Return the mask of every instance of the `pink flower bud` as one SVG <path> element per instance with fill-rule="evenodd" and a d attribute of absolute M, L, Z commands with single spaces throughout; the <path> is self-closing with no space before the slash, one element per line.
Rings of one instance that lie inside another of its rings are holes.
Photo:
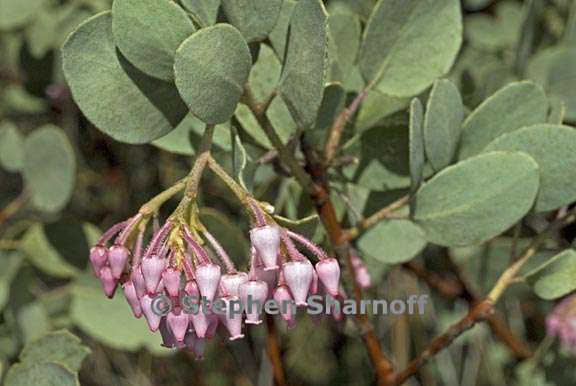
<path fill-rule="evenodd" d="M 113 276 L 111 269 L 107 265 L 100 270 L 99 277 L 103 288 L 105 293 L 108 298 L 112 298 L 116 290 L 117 284 L 117 280 Z"/>
<path fill-rule="evenodd" d="M 181 342 L 177 342 L 176 338 L 168 326 L 166 317 L 162 317 L 159 327 L 159 331 L 161 335 L 162 339 L 162 346 L 168 348 L 178 348 L 185 347 L 185 344 Z"/>
<path fill-rule="evenodd" d="M 148 294 L 152 294 L 156 293 L 157 288 L 161 279 L 163 270 L 164 270 L 166 264 L 165 260 L 160 257 L 156 255 L 151 255 L 153 256 L 143 258 L 141 264 L 141 268 L 142 274 L 144 278 L 145 283 Z"/>
<path fill-rule="evenodd" d="M 215 295 L 219 285 L 221 274 L 220 266 L 210 263 L 206 263 L 198 266 L 195 273 L 196 275 L 196 281 L 201 295 L 207 299 L 208 301 L 212 301 Z"/>
<path fill-rule="evenodd" d="M 130 255 L 129 251 L 126 247 L 119 245 L 115 245 L 109 248 L 108 257 L 109 262 L 114 278 L 120 279 Z"/>
<path fill-rule="evenodd" d="M 165 288 L 169 295 L 176 298 L 179 294 L 180 286 L 180 271 L 174 269 L 169 266 L 162 274 L 163 281 L 165 286 Z"/>
<path fill-rule="evenodd" d="M 286 285 L 280 285 L 275 289 L 273 293 L 273 297 L 280 311 L 281 316 L 284 320 L 288 322 L 295 318 L 292 312 L 292 305 L 295 304 L 289 289 Z"/>
<path fill-rule="evenodd" d="M 222 275 L 220 280 L 222 285 L 224 289 L 228 295 L 234 297 L 238 297 L 239 295 L 238 289 L 240 285 L 248 281 L 248 274 L 244 272 L 236 272 L 238 273 L 228 274 Z"/>
<path fill-rule="evenodd" d="M 135 287 L 136 293 L 139 299 L 143 297 L 146 293 L 146 287 L 143 275 L 140 267 L 139 265 L 134 267 L 133 268 L 130 277 L 130 279 L 133 283 Z"/>
<path fill-rule="evenodd" d="M 283 267 L 285 280 L 295 300 L 297 305 L 307 305 L 307 297 L 309 289 L 313 279 L 313 273 L 314 269 L 312 265 L 309 261 L 292 261 L 285 263 Z"/>
<path fill-rule="evenodd" d="M 547 331 L 548 335 L 558 337 L 563 348 L 565 348 L 567 351 L 576 352 L 576 293 L 568 296 L 555 306 L 552 312 L 547 316 Z"/>
<path fill-rule="evenodd" d="M 340 268 L 338 262 L 335 258 L 328 258 L 320 261 L 316 264 L 316 271 L 320 280 L 326 289 L 329 294 L 335 297 L 338 295 L 339 282 L 340 278 Z"/>
<path fill-rule="evenodd" d="M 278 269 L 278 256 L 281 237 L 279 227 L 267 225 L 261 227 L 255 228 L 250 231 L 251 242 L 263 263 L 265 267 L 264 270 L 274 270 Z"/>
<path fill-rule="evenodd" d="M 358 284 L 364 289 L 368 288 L 372 286 L 372 282 L 370 274 L 366 266 L 363 265 L 355 269 L 355 278 Z"/>
<path fill-rule="evenodd" d="M 230 335 L 229 340 L 233 341 L 245 337 L 242 333 L 242 314 L 230 312 L 230 303 L 233 299 L 229 297 L 225 297 L 221 299 L 225 302 L 226 307 L 226 311 L 222 314 L 218 315 L 222 322 L 224 324 Z"/>
<path fill-rule="evenodd" d="M 157 313 L 153 309 L 153 305 L 154 297 L 148 294 L 140 299 L 141 304 L 141 308 L 149 326 L 150 331 L 154 332 L 158 330 L 160 323 L 162 317 Z"/>
<path fill-rule="evenodd" d="M 131 308 L 133 313 L 136 318 L 140 318 L 142 315 L 142 311 L 139 298 L 137 294 L 136 289 L 134 283 L 130 280 L 129 280 L 123 284 L 123 288 L 124 294 Z"/>
<path fill-rule="evenodd" d="M 105 266 L 108 260 L 108 250 L 105 246 L 98 245 L 91 248 L 89 257 L 96 276 L 98 277 L 101 269 Z"/>
<path fill-rule="evenodd" d="M 244 283 L 239 286 L 239 296 L 247 316 L 246 323 L 251 324 L 261 324 L 260 316 L 261 310 L 268 296 L 268 286 L 266 282 L 259 280 L 252 280 Z"/>
<path fill-rule="evenodd" d="M 176 310 L 172 310 L 166 317 L 168 327 L 172 332 L 174 336 L 178 342 L 183 342 L 186 333 L 188 329 L 189 321 L 189 316 L 180 310 L 177 312 Z"/>

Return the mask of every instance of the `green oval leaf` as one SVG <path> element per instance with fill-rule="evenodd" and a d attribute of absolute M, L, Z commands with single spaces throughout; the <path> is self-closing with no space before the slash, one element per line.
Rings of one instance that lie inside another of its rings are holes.
<path fill-rule="evenodd" d="M 290 20 L 289 35 L 285 61 L 280 82 L 279 93 L 288 107 L 299 128 L 307 128 L 314 124 L 322 100 L 327 62 L 327 16 L 323 3 L 319 0 L 300 0 L 295 6 Z"/>
<path fill-rule="evenodd" d="M 110 12 L 103 12 L 83 22 L 67 39 L 62 50 L 63 67 L 65 76 L 77 104 L 89 120 L 98 128 L 118 141 L 130 143 L 147 143 L 168 133 L 185 117 L 187 109 L 179 97 L 174 85 L 142 73 L 119 54 L 114 43 L 112 31 L 112 20 Z"/>
<path fill-rule="evenodd" d="M 493 140 L 504 133 L 510 132 L 522 127 L 538 123 L 546 122 L 548 103 L 544 91 L 533 83 L 524 81 L 510 84 L 504 87 L 488 98 L 467 117 L 463 124 L 459 157 L 463 159 L 479 153 L 484 148 Z"/>
<path fill-rule="evenodd" d="M 23 175 L 31 190 L 33 203 L 37 209 L 49 212 L 54 212 L 63 208 L 69 200 L 75 185 L 76 163 L 74 151 L 67 137 L 60 128 L 51 125 L 47 125 L 36 130 L 26 138 L 24 146 L 24 154 Z"/>
<path fill-rule="evenodd" d="M 528 283 L 536 294 L 543 299 L 550 300 L 556 299 L 564 296 L 576 290 L 576 282 L 574 279 L 576 276 L 576 251 L 570 249 L 562 252 L 555 256 L 538 268 L 527 274 L 525 278 Z"/>
<path fill-rule="evenodd" d="M 207 124 L 214 124 L 226 122 L 231 118 L 234 112 L 248 78 L 252 62 L 250 52 L 246 42 L 238 30 L 229 25 L 223 24 L 218 25 L 200 30 L 183 42 L 177 51 L 175 63 L 176 85 L 182 97 L 194 115 Z"/>
<path fill-rule="evenodd" d="M 195 27 L 184 11 L 175 2 L 167 0 L 114 0 L 112 10 L 112 28 L 115 42 L 122 53 L 135 67 L 149 75 L 166 80 L 172 80 L 174 76 L 173 72 L 174 56 L 177 49 L 181 43 L 195 31 Z"/>
<path fill-rule="evenodd" d="M 428 100 L 424 124 L 424 138 L 427 157 L 435 171 L 438 171 L 452 163 L 460 137 L 460 131 L 461 125 L 464 115 L 464 108 L 460 94 L 458 90 L 454 84 L 448 80 L 441 80 L 435 82 Z"/>
<path fill-rule="evenodd" d="M 535 207 L 536 211 L 546 211 L 559 208 L 576 200 L 576 129 L 566 126 L 545 124 L 526 127 L 500 137 L 487 146 L 485 151 L 496 151 L 500 150 L 524 152 L 531 156 L 539 165 L 541 178 L 540 189 Z"/>
<path fill-rule="evenodd" d="M 485 241 L 506 230 L 524 216 L 531 208 L 537 195 L 539 184 L 539 171 L 537 163 L 526 154 L 509 152 L 492 152 L 474 157 L 443 170 L 420 188 L 415 197 L 415 209 L 414 220 L 425 230 L 427 241 L 446 246 L 459 246 L 475 244 Z"/>
<path fill-rule="evenodd" d="M 40 362 L 42 363 L 22 364 L 17 364 L 11 367 L 6 375 L 5 386 L 29 386 L 33 385 L 52 386 L 78 386 L 80 385 L 76 375 L 62 365 L 51 362 Z"/>
<path fill-rule="evenodd" d="M 367 81 L 376 81 L 378 89 L 383 93 L 395 96 L 410 96 L 418 94 L 428 87 L 434 80 L 448 72 L 459 50 L 462 40 L 462 20 L 459 1 L 455 0 L 406 0 L 400 1 L 380 0 L 372 12 L 365 30 L 359 60 L 362 73 Z"/>
<path fill-rule="evenodd" d="M 412 222 L 407 220 L 391 220 L 382 222 L 377 225 L 368 231 L 359 239 L 358 246 L 365 253 L 379 261 L 388 264 L 399 264 L 410 260 L 416 256 L 426 246 L 426 242 L 423 231 L 416 225 Z"/>
<path fill-rule="evenodd" d="M 22 169 L 24 160 L 24 138 L 14 123 L 8 122 L 3 122 L 0 126 L 0 165 L 9 172 L 17 172 Z"/>
<path fill-rule="evenodd" d="M 265 39 L 274 27 L 279 16 L 282 4 L 282 0 L 222 0 L 222 7 L 226 15 L 228 22 L 236 27 L 243 35 L 248 42 L 259 41 Z"/>
<path fill-rule="evenodd" d="M 80 277 L 73 286 L 72 295 L 72 301 L 70 309 L 70 316 L 74 324 L 79 327 L 82 331 L 103 344 L 116 349 L 130 351 L 136 351 L 143 346 L 156 353 L 170 353 L 166 349 L 161 347 L 161 337 L 157 334 L 150 332 L 144 319 L 135 319 L 126 300 L 120 290 L 113 299 L 108 299 L 103 293 L 99 283 L 90 273 Z"/>
<path fill-rule="evenodd" d="M 79 338 L 65 330 L 51 332 L 32 342 L 29 342 L 24 348 L 19 357 L 22 362 L 30 363 L 51 361 L 65 365 L 69 369 L 75 372 L 78 372 L 85 357 L 90 353 L 90 349 L 82 344 Z"/>

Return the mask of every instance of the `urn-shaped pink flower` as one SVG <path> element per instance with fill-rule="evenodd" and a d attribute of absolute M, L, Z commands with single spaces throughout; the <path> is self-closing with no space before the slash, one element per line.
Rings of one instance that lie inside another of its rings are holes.
<path fill-rule="evenodd" d="M 249 280 L 248 274 L 244 272 L 238 272 L 222 275 L 221 279 L 221 283 L 224 289 L 229 296 L 235 297 L 239 297 L 239 286 Z"/>
<path fill-rule="evenodd" d="M 110 267 L 106 266 L 100 270 L 99 277 L 105 294 L 108 298 L 112 298 L 116 290 L 117 285 L 118 281 L 114 278 Z"/>
<path fill-rule="evenodd" d="M 573 294 L 562 300 L 553 310 L 548 316 L 546 321 L 547 331 L 549 335 L 558 337 L 562 346 L 568 351 L 576 353 L 576 294 Z"/>
<path fill-rule="evenodd" d="M 143 314 L 145 317 L 149 326 L 149 329 L 153 332 L 157 331 L 160 325 L 161 317 L 153 308 L 154 296 L 147 294 L 140 300 Z"/>
<path fill-rule="evenodd" d="M 278 269 L 278 256 L 281 237 L 280 228 L 276 226 L 267 225 L 251 229 L 250 234 L 251 242 L 262 262 L 264 264 L 265 270 L 273 270 Z"/>
<path fill-rule="evenodd" d="M 284 264 L 283 268 L 285 280 L 295 300 L 297 305 L 307 305 L 307 297 L 313 278 L 313 273 L 314 269 L 312 265 L 309 261 L 300 260 L 296 261 L 291 261 Z"/>
<path fill-rule="evenodd" d="M 105 246 L 98 245 L 91 248 L 90 252 L 90 256 L 89 256 L 91 264 L 97 277 L 99 276 L 101 270 L 106 264 L 108 260 L 108 250 Z"/>
<path fill-rule="evenodd" d="M 167 324 L 169 328 L 172 332 L 177 342 L 183 342 L 188 329 L 189 321 L 189 316 L 181 310 L 172 310 L 166 317 Z"/>
<path fill-rule="evenodd" d="M 339 284 L 340 276 L 340 268 L 338 262 L 335 258 L 327 258 L 319 261 L 316 265 L 316 271 L 321 282 L 324 286 L 329 294 L 335 297 L 338 295 Z"/>
<path fill-rule="evenodd" d="M 286 285 L 280 285 L 275 289 L 273 293 L 273 297 L 280 311 L 281 316 L 286 322 L 290 322 L 294 318 L 293 307 L 294 303 L 295 304 L 289 289 Z"/>
<path fill-rule="evenodd" d="M 146 293 L 146 287 L 143 275 L 140 267 L 139 265 L 132 268 L 132 271 L 130 276 L 130 280 L 133 282 L 135 289 L 138 298 L 142 298 Z"/>
<path fill-rule="evenodd" d="M 239 286 L 239 296 L 247 316 L 246 321 L 247 324 L 261 324 L 260 316 L 263 307 L 268 295 L 268 286 L 266 282 L 259 280 L 251 280 L 244 283 Z"/>
<path fill-rule="evenodd" d="M 208 301 L 212 301 L 215 295 L 218 288 L 220 282 L 221 272 L 220 266 L 210 263 L 206 263 L 198 266 L 195 273 L 196 277 L 196 281 L 202 297 L 205 297 Z"/>
<path fill-rule="evenodd" d="M 148 294 L 155 294 L 159 284 L 162 277 L 162 273 L 165 269 L 166 261 L 157 255 L 151 255 L 153 256 L 143 258 L 140 269 L 142 273 Z"/>
<path fill-rule="evenodd" d="M 242 333 L 242 314 L 234 312 L 231 312 L 232 305 L 231 304 L 232 301 L 237 300 L 230 297 L 226 297 L 222 298 L 225 304 L 225 313 L 218 315 L 220 319 L 228 331 L 230 335 L 229 340 L 233 341 L 245 337 Z"/>
<path fill-rule="evenodd" d="M 175 270 L 172 266 L 163 271 L 162 276 L 162 280 L 164 284 L 166 290 L 170 296 L 175 297 L 179 296 L 180 284 L 180 271 Z"/>
<path fill-rule="evenodd" d="M 140 301 L 134 284 L 131 279 L 123 284 L 123 288 L 124 294 L 131 308 L 133 313 L 136 318 L 140 318 L 142 315 L 142 311 Z"/>
<path fill-rule="evenodd" d="M 108 254 L 108 258 L 112 273 L 115 279 L 120 279 L 130 255 L 129 251 L 126 247 L 119 245 L 115 245 L 110 248 Z"/>

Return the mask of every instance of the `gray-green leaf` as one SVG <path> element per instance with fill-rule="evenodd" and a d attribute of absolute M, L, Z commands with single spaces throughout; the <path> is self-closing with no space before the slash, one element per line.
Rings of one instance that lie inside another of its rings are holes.
<path fill-rule="evenodd" d="M 362 74 L 368 82 L 375 81 L 379 90 L 384 93 L 395 96 L 413 96 L 423 91 L 436 79 L 448 72 L 459 50 L 462 40 L 462 20 L 459 1 L 455 0 L 380 0 L 372 12 L 364 33 L 364 38 L 359 57 Z"/>
<path fill-rule="evenodd" d="M 535 207 L 536 211 L 546 211 L 559 208 L 576 200 L 576 131 L 573 127 L 545 124 L 523 128 L 502 136 L 498 138 L 486 147 L 485 151 L 494 151 L 499 150 L 524 152 L 531 156 L 539 165 L 541 179 L 539 192 Z"/>
<path fill-rule="evenodd" d="M 445 246 L 460 246 L 480 243 L 493 237 L 506 230 L 524 216 L 531 208 L 538 192 L 539 182 L 539 173 L 538 164 L 529 156 L 523 153 L 505 152 L 493 152 L 474 157 L 444 169 L 420 188 L 415 197 L 415 210 L 414 219 L 424 230 L 428 241 Z"/>
<path fill-rule="evenodd" d="M 209 26 L 215 24 L 217 17 L 221 1 L 219 0 L 181 0 L 182 5 L 192 14 L 192 18 L 202 27 Z"/>
<path fill-rule="evenodd" d="M 222 0 L 222 7 L 227 17 L 227 20 L 240 31 L 248 42 L 259 41 L 265 39 L 274 27 L 279 16 L 282 4 L 282 0 Z"/>
<path fill-rule="evenodd" d="M 122 142 L 133 143 L 147 143 L 168 133 L 182 120 L 188 111 L 179 97 L 174 85 L 142 73 L 119 54 L 114 43 L 112 28 L 112 18 L 110 12 L 103 12 L 85 21 L 69 36 L 62 49 L 62 58 L 65 77 L 71 89 L 74 99 L 88 119 L 103 132 Z"/>
<path fill-rule="evenodd" d="M 438 171 L 449 165 L 453 161 L 459 141 L 461 124 L 464 116 L 464 108 L 460 93 L 454 84 L 448 80 L 440 80 L 435 83 L 428 100 L 426 111 L 424 126 L 424 138 L 427 157 L 434 169 Z"/>
<path fill-rule="evenodd" d="M 149 75 L 166 80 L 172 80 L 174 76 L 173 72 L 174 56 L 179 45 L 195 31 L 195 27 L 182 8 L 172 1 L 166 0 L 114 0 L 112 10 L 112 28 L 115 42 L 122 53 L 135 67 Z"/>
<path fill-rule="evenodd" d="M 5 386 L 29 386 L 33 385 L 42 386 L 80 386 L 77 376 L 61 364 L 50 362 L 40 362 L 42 363 L 24 364 L 17 364 L 12 366 L 7 373 L 5 381 Z"/>
<path fill-rule="evenodd" d="M 423 178 L 425 159 L 424 141 L 423 132 L 423 106 L 419 99 L 415 98 L 411 101 L 410 110 L 409 137 L 409 160 L 410 166 L 411 188 L 412 192 L 415 192 L 421 185 Z"/>
<path fill-rule="evenodd" d="M 526 280 L 538 296 L 544 299 L 549 300 L 556 299 L 566 295 L 576 290 L 576 280 L 573 279 L 576 277 L 576 251 L 570 249 L 562 252 L 555 256 L 538 268 L 526 275 Z"/>
<path fill-rule="evenodd" d="M 9 172 L 17 172 L 21 170 L 23 166 L 24 152 L 24 138 L 14 123 L 8 122 L 3 122 L 0 126 L 0 165 Z"/>
<path fill-rule="evenodd" d="M 543 90 L 531 82 L 518 82 L 507 85 L 488 98 L 467 117 L 463 124 L 459 158 L 463 159 L 478 153 L 497 137 L 505 133 L 513 131 L 524 126 L 546 122 L 548 103 Z"/>
<path fill-rule="evenodd" d="M 289 37 L 284 66 L 280 83 L 279 93 L 287 105 L 299 128 L 307 128 L 314 124 L 322 99 L 327 61 L 327 16 L 323 3 L 319 0 L 300 0 L 295 7 L 290 22 Z"/>
<path fill-rule="evenodd" d="M 359 240 L 358 246 L 363 252 L 376 259 L 387 264 L 399 264 L 410 260 L 416 256 L 425 247 L 426 243 L 423 231 L 416 225 L 412 222 L 407 220 L 388 220 L 380 223 L 364 234 Z"/>
<path fill-rule="evenodd" d="M 237 104 L 242 94 L 249 75 L 251 64 L 251 55 L 246 42 L 239 31 L 235 28 L 226 24 L 219 24 L 201 30 L 197 32 L 183 42 L 177 51 L 175 63 L 176 85 L 182 97 L 194 115 L 207 124 L 216 124 L 228 121 L 234 113 Z"/>
<path fill-rule="evenodd" d="M 54 212 L 63 208 L 71 197 L 75 185 L 76 163 L 74 151 L 67 137 L 60 128 L 51 125 L 47 125 L 36 130 L 26 138 L 24 146 L 24 154 L 23 175 L 31 190 L 33 203 L 37 209 L 49 212 Z"/>
<path fill-rule="evenodd" d="M 80 370 L 81 365 L 85 357 L 90 353 L 90 349 L 82 344 L 79 338 L 65 330 L 51 332 L 32 342 L 29 342 L 24 348 L 19 357 L 21 361 L 30 363 L 51 361 L 63 364 L 69 369 L 76 372 Z"/>

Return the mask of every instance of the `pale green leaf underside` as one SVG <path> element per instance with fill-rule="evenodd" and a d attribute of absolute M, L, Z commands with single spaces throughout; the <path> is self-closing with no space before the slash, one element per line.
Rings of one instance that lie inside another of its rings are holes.
<path fill-rule="evenodd" d="M 0 126 L 0 166 L 10 172 L 16 172 L 22 169 L 24 161 L 24 138 L 14 123 L 8 122 L 3 122 Z"/>
<path fill-rule="evenodd" d="M 502 88 L 488 98 L 467 117 L 463 124 L 459 158 L 463 159 L 479 153 L 493 140 L 499 136 L 525 126 L 545 122 L 548 109 L 548 103 L 543 90 L 531 82 L 524 81 L 510 84 Z"/>
<path fill-rule="evenodd" d="M 34 385 L 43 386 L 78 386 L 80 385 L 76 375 L 72 373 L 69 369 L 60 364 L 51 362 L 42 362 L 38 363 L 24 364 L 24 363 L 13 365 L 7 373 L 4 386 L 30 386 Z"/>
<path fill-rule="evenodd" d="M 323 3 L 319 0 L 300 0 L 296 5 L 291 16 L 289 38 L 285 61 L 279 88 L 279 93 L 287 105 L 299 128 L 307 128 L 314 124 L 322 99 L 326 69 L 327 49 L 327 16 Z"/>
<path fill-rule="evenodd" d="M 65 134 L 60 128 L 51 125 L 47 125 L 37 129 L 26 138 L 24 145 L 23 175 L 30 187 L 32 195 L 32 201 L 36 208 L 49 212 L 55 212 L 63 208 L 71 197 L 75 185 L 76 169 L 76 162 L 73 148 Z"/>
<path fill-rule="evenodd" d="M 251 55 L 246 42 L 239 31 L 230 25 L 224 24 L 217 25 L 200 30 L 184 41 L 177 50 L 175 63 L 176 85 L 180 94 L 194 115 L 207 124 L 216 124 L 228 121 L 233 115 L 248 78 L 251 66 Z"/>
<path fill-rule="evenodd" d="M 179 97 L 173 84 L 148 76 L 137 69 L 121 56 L 115 46 L 112 31 L 112 18 L 110 12 L 103 12 L 85 21 L 69 36 L 62 49 L 62 56 L 64 73 L 74 99 L 84 114 L 98 128 L 118 141 L 130 143 L 147 143 L 168 133 L 180 122 L 188 111 Z"/>
<path fill-rule="evenodd" d="M 378 80 L 376 86 L 383 93 L 395 96 L 413 96 L 423 91 L 436 79 L 448 72 L 459 50 L 462 40 L 462 17 L 458 0 L 380 0 L 374 9 L 364 32 L 364 38 L 359 57 L 362 74 L 368 82 Z"/>
<path fill-rule="evenodd" d="M 539 183 L 539 172 L 538 165 L 529 155 L 512 152 L 491 152 L 474 157 L 445 169 L 421 187 L 415 197 L 415 210 L 414 219 L 424 230 L 428 240 L 439 245 L 458 246 L 477 244 L 487 240 L 506 230 L 524 216 L 532 207 L 538 191 Z"/>
<path fill-rule="evenodd" d="M 409 158 L 411 183 L 412 191 L 416 191 L 422 182 L 425 160 L 425 155 L 423 131 L 423 106 L 419 99 L 416 98 L 411 101 L 410 108 L 409 135 Z"/>
<path fill-rule="evenodd" d="M 22 362 L 30 362 L 53 361 L 64 365 L 69 369 L 76 372 L 80 370 L 81 365 L 85 357 L 90 353 L 90 349 L 82 344 L 79 338 L 65 330 L 61 330 L 48 333 L 37 340 L 29 343 L 25 346 L 19 357 Z"/>
<path fill-rule="evenodd" d="M 573 127 L 547 124 L 543 124 L 523 128 L 501 136 L 486 147 L 485 151 L 514 151 L 523 152 L 531 156 L 539 164 L 541 180 L 539 192 L 535 207 L 536 211 L 547 211 L 559 208 L 576 200 L 576 131 Z"/>
<path fill-rule="evenodd" d="M 425 247 L 426 243 L 423 232 L 420 228 L 411 221 L 403 220 L 390 220 L 378 224 L 363 235 L 359 240 L 358 245 L 361 251 L 378 260 L 387 264 L 399 264 L 410 260 L 418 254 Z"/>
<path fill-rule="evenodd" d="M 574 279 L 576 276 L 576 251 L 570 249 L 564 251 L 553 257 L 547 262 L 540 267 L 531 272 L 526 275 L 526 279 L 536 294 L 540 297 L 547 300 L 557 299 L 570 293 L 576 289 L 576 282 Z"/>
<path fill-rule="evenodd" d="M 424 138 L 427 157 L 435 171 L 438 171 L 449 165 L 454 159 L 457 147 L 460 137 L 460 131 L 461 125 L 464 115 L 464 108 L 460 94 L 458 90 L 454 84 L 448 80 L 440 80 L 435 83 L 428 100 L 424 124 Z"/>
<path fill-rule="evenodd" d="M 282 5 L 282 0 L 222 0 L 222 7 L 230 24 L 234 25 L 243 35 L 248 42 L 259 41 L 265 39 L 275 26 L 279 16 Z"/>

